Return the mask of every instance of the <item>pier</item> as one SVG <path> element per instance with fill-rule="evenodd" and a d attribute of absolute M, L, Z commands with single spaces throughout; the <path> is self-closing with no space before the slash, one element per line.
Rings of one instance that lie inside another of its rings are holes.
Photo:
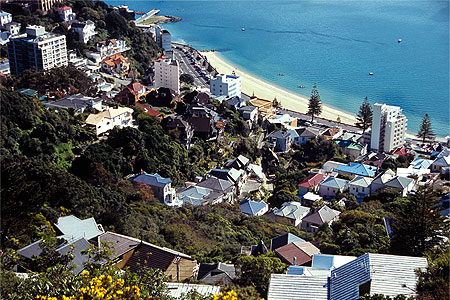
<path fill-rule="evenodd" d="M 138 24 L 145 21 L 146 20 L 153 17 L 159 13 L 160 11 L 161 10 L 154 9 L 146 13 L 134 21 L 136 25 L 137 24 Z"/>

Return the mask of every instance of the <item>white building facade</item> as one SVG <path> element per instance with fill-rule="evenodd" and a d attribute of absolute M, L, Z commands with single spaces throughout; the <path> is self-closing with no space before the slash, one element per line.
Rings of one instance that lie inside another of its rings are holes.
<path fill-rule="evenodd" d="M 180 72 L 179 63 L 175 60 L 168 58 L 158 59 L 154 64 L 155 78 L 155 84 L 157 88 L 163 87 L 168 88 L 172 90 L 179 94 L 180 92 Z"/>
<path fill-rule="evenodd" d="M 118 108 L 111 108 L 102 112 L 95 114 L 90 114 L 86 120 L 85 123 L 90 126 L 95 127 L 96 134 L 99 135 L 112 129 L 116 126 L 120 128 L 127 127 L 132 125 L 133 121 L 132 117 L 133 109 L 125 107 Z"/>
<path fill-rule="evenodd" d="M 381 152 L 389 152 L 403 145 L 407 127 L 407 117 L 402 113 L 402 109 L 400 107 L 387 105 L 383 103 L 375 103 L 373 109 L 373 117 L 371 133 L 371 149 Z"/>
<path fill-rule="evenodd" d="M 97 32 L 95 30 L 95 23 L 90 20 L 89 20 L 85 22 L 77 22 L 72 24 L 72 30 L 78 34 L 79 41 L 85 42 L 86 44 L 89 40 L 94 38 Z"/>
<path fill-rule="evenodd" d="M 66 41 L 65 35 L 59 35 L 46 32 L 43 26 L 27 26 L 26 34 L 11 38 L 8 44 L 8 57 L 9 57 L 11 73 L 15 75 L 22 73 L 23 70 L 33 68 L 37 70 L 47 70 L 56 67 L 67 66 L 68 64 Z"/>
<path fill-rule="evenodd" d="M 4 28 L 5 25 L 12 22 L 12 15 L 9 13 L 2 11 L 0 11 L 0 27 L 3 28 Z"/>
<path fill-rule="evenodd" d="M 216 76 L 216 78 L 210 80 L 210 93 L 218 97 L 221 96 L 232 97 L 236 96 L 241 97 L 241 79 L 239 76 L 231 75 L 226 75 L 223 74 Z"/>

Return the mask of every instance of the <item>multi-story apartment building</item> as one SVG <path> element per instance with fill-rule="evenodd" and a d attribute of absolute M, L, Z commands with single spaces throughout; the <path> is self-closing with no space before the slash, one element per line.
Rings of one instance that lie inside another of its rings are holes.
<path fill-rule="evenodd" d="M 53 7 L 55 3 L 58 3 L 62 1 L 60 0 L 12 0 L 18 2 L 25 3 L 31 5 L 32 9 L 34 10 L 38 9 L 45 13 Z"/>
<path fill-rule="evenodd" d="M 37 70 L 46 70 L 56 67 L 67 66 L 68 64 L 66 42 L 66 36 L 46 32 L 44 27 L 34 25 L 26 27 L 26 34 L 20 35 L 10 39 L 8 43 L 8 57 L 9 57 L 11 73 L 15 75 L 21 74 L 24 70 L 33 68 Z"/>
<path fill-rule="evenodd" d="M 210 92 L 214 95 L 219 97 L 220 96 L 232 97 L 236 96 L 241 97 L 241 79 L 239 76 L 231 75 L 226 75 L 222 74 L 217 76 L 213 79 L 211 79 L 210 84 Z"/>
<path fill-rule="evenodd" d="M 168 88 L 174 91 L 179 94 L 180 92 L 180 82 L 179 78 L 180 76 L 180 72 L 179 63 L 175 60 L 168 58 L 164 57 L 154 62 L 155 79 L 155 83 L 156 87 L 163 87 Z"/>
<path fill-rule="evenodd" d="M 169 58 L 173 59 L 173 54 L 171 40 L 171 35 L 169 31 L 162 29 L 158 24 L 155 28 L 155 32 L 156 42 L 159 47 L 161 47 L 164 51 L 164 55 L 169 57 Z"/>
<path fill-rule="evenodd" d="M 104 41 L 103 41 L 96 44 L 96 51 L 89 51 L 86 55 L 87 57 L 92 59 L 93 60 L 98 63 L 102 61 L 105 57 L 121 53 L 130 50 L 131 48 L 127 46 L 127 43 L 123 40 L 112 39 Z"/>
<path fill-rule="evenodd" d="M 389 152 L 403 145 L 405 137 L 407 125 L 407 117 L 402 113 L 402 109 L 400 107 L 387 105 L 383 103 L 375 103 L 373 109 L 373 117 L 371 133 L 371 149 L 381 152 Z"/>
<path fill-rule="evenodd" d="M 72 23 L 71 27 L 74 32 L 78 33 L 78 37 L 79 41 L 85 42 L 86 44 L 89 40 L 94 38 L 97 32 L 95 30 L 95 23 L 90 20 L 83 22 L 76 22 Z"/>

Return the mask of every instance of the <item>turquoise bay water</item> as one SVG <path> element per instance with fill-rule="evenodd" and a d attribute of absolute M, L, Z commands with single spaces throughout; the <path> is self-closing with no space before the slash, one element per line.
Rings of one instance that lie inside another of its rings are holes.
<path fill-rule="evenodd" d="M 408 131 L 416 133 L 424 113 L 430 114 L 435 132 L 441 137 L 450 134 L 449 99 L 449 1 L 420 0 L 326 1 L 309 0 L 295 1 L 124 1 L 107 1 L 111 5 L 126 4 L 132 9 L 146 11 L 156 8 L 161 10 L 161 15 L 174 15 L 183 18 L 181 22 L 162 25 L 172 33 L 173 40 L 187 43 L 199 49 L 216 49 L 225 59 L 266 80 L 298 93 L 303 93 L 309 96 L 313 83 L 317 83 L 322 100 L 326 104 L 355 114 L 366 95 L 371 103 L 380 102 L 401 106 L 408 119 Z M 305 85 L 305 89 L 298 89 L 297 85 Z M 281 72 L 286 76 L 277 76 Z M 371 71 L 375 76 L 368 76 Z"/>

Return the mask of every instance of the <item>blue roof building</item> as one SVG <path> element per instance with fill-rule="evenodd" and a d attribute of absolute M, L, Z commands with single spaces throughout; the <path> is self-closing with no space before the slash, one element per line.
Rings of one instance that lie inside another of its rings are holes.
<path fill-rule="evenodd" d="M 411 167 L 415 169 L 428 169 L 431 165 L 434 162 L 431 160 L 419 158 L 416 158 L 411 162 L 410 167 Z"/>
<path fill-rule="evenodd" d="M 374 177 L 377 171 L 377 167 L 358 163 L 354 163 L 350 162 L 350 163 L 344 165 L 340 165 L 336 168 L 334 170 L 339 173 L 341 174 L 348 175 L 358 175 L 368 177 Z"/>
<path fill-rule="evenodd" d="M 252 200 L 248 198 L 240 202 L 240 208 L 242 212 L 243 213 L 252 216 L 260 216 L 264 214 L 268 211 L 268 205 L 264 201 L 260 201 L 258 202 Z"/>
<path fill-rule="evenodd" d="M 165 204 L 169 206 L 177 206 L 177 207 L 182 205 L 182 201 L 178 200 L 175 190 L 171 186 L 171 179 L 162 177 L 158 173 L 152 174 L 143 173 L 135 177 L 132 181 L 144 183 L 150 186 L 155 196 L 161 201 Z"/>
<path fill-rule="evenodd" d="M 63 235 L 67 240 L 72 240 L 82 238 L 89 240 L 99 235 L 104 233 L 101 225 L 97 224 L 93 217 L 83 220 L 80 219 L 72 215 L 67 216 L 59 217 L 55 226 Z"/>
<path fill-rule="evenodd" d="M 319 183 L 319 194 L 323 197 L 335 197 L 338 192 L 343 192 L 348 189 L 349 181 L 346 180 L 333 177 L 329 177 Z"/>

